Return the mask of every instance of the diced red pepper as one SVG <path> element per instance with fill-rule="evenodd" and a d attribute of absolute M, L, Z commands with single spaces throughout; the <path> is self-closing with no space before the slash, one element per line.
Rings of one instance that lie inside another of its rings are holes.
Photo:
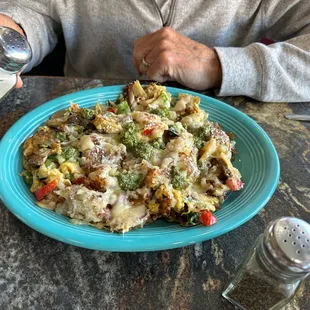
<path fill-rule="evenodd" d="M 226 180 L 226 184 L 231 190 L 236 191 L 237 191 L 243 188 L 244 183 L 238 178 L 229 178 Z"/>
<path fill-rule="evenodd" d="M 154 128 L 147 128 L 149 129 L 145 129 L 143 132 L 143 135 L 148 136 L 153 132 Z"/>
<path fill-rule="evenodd" d="M 74 179 L 73 179 L 71 183 L 73 184 L 80 185 L 86 183 L 87 179 L 87 177 L 83 177 L 85 176 L 81 177 L 78 178 Z"/>
<path fill-rule="evenodd" d="M 214 215 L 211 211 L 207 210 L 204 210 L 200 211 L 200 216 L 202 224 L 206 226 L 210 226 L 216 223 L 217 221 L 216 217 Z"/>
<path fill-rule="evenodd" d="M 58 181 L 55 179 L 42 187 L 36 190 L 34 194 L 35 194 L 37 201 L 39 201 L 43 199 L 46 195 L 56 188 Z"/>
<path fill-rule="evenodd" d="M 115 114 L 117 113 L 117 107 L 110 107 L 106 110 L 109 112 L 111 112 Z"/>

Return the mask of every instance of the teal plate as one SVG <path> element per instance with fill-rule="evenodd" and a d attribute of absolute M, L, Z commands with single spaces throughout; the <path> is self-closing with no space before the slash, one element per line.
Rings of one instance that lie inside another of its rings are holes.
<path fill-rule="evenodd" d="M 77 246 L 98 250 L 126 252 L 164 250 L 193 244 L 214 238 L 230 231 L 244 223 L 250 219 L 261 210 L 271 197 L 277 187 L 280 170 L 278 155 L 269 137 L 257 123 L 240 111 L 222 102 L 200 94 L 180 89 L 167 87 L 168 91 L 174 96 L 181 92 L 197 96 L 201 98 L 201 107 L 209 113 L 209 120 L 218 122 L 226 132 L 233 132 L 236 136 L 237 155 L 234 165 L 241 171 L 245 185 L 243 190 L 231 193 L 219 211 L 214 212 L 218 220 L 215 225 L 207 227 L 201 225 L 187 228 L 160 220 L 141 229 L 134 230 L 124 234 L 112 233 L 87 226 L 74 225 L 69 222 L 68 218 L 49 210 L 42 209 L 36 206 L 34 196 L 19 174 L 22 170 L 22 143 L 29 137 L 53 114 L 57 111 L 68 107 L 70 101 L 77 103 L 82 107 L 92 107 L 97 102 L 103 103 L 107 100 L 113 100 L 120 94 L 123 85 L 91 89 L 70 94 L 50 101 L 42 105 L 25 115 L 10 128 L 1 141 L 0 146 L 0 197 L 3 202 L 14 215 L 30 227 L 54 239 Z"/>

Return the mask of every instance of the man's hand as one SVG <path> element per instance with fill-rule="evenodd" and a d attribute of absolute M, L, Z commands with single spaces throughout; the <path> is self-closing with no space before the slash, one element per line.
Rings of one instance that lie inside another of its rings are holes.
<path fill-rule="evenodd" d="M 149 78 L 157 81 L 161 83 L 170 80 L 176 81 L 188 87 L 198 90 L 202 90 L 215 87 L 220 87 L 222 78 L 222 71 L 219 59 L 215 50 L 190 39 L 168 27 L 165 27 L 160 30 L 140 38 L 135 41 L 133 55 L 133 63 L 137 71 L 141 74 L 145 74 Z"/>
<path fill-rule="evenodd" d="M 13 29 L 17 31 L 24 36 L 26 36 L 25 35 L 22 29 L 9 17 L 5 15 L 1 14 L 0 15 L 0 26 L 8 27 Z M 21 79 L 18 73 L 17 82 L 15 86 L 17 88 L 23 87 L 22 86 L 23 84 Z"/>

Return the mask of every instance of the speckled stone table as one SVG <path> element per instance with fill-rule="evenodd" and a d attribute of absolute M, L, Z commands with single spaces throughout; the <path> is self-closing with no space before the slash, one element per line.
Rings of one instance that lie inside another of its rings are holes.
<path fill-rule="evenodd" d="M 243 97 L 229 98 L 221 98 L 256 120 L 266 131 L 274 142 L 281 161 L 281 177 L 279 185 L 274 195 L 262 211 L 252 219 L 240 227 L 216 239 L 183 248 L 165 251 L 142 253 L 113 253 L 94 251 L 68 245 L 49 238 L 29 228 L 9 212 L 0 201 L 0 310 L 14 309 L 63 309 L 67 310 L 122 309 L 187 309 L 191 310 L 202 309 L 234 309 L 221 296 L 222 290 L 244 258 L 248 249 L 270 221 L 282 216 L 295 216 L 310 222 L 310 123 L 285 120 L 283 114 L 293 112 L 310 115 L 310 104 L 262 103 Z M 123 83 L 123 81 L 107 81 L 67 78 L 24 77 L 24 87 L 11 93 L 0 105 L 0 139 L 11 125 L 26 113 L 47 101 L 59 96 L 75 91 L 98 86 Z M 310 281 L 308 280 L 300 289 L 295 299 L 283 309 L 289 310 L 310 309 Z"/>

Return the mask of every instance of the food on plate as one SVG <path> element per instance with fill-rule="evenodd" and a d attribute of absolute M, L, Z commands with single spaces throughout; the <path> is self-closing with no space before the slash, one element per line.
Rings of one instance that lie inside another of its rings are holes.
<path fill-rule="evenodd" d="M 186 226 L 201 224 L 208 226 L 217 222 L 213 213 L 223 202 L 229 192 L 241 190 L 243 186 L 240 173 L 231 163 L 235 152 L 235 141 L 216 123 L 208 120 L 208 114 L 199 108 L 200 97 L 180 93 L 177 98 L 173 98 L 164 86 L 152 83 L 144 87 L 137 81 L 127 85 L 115 101 L 108 101 L 103 105 L 98 103 L 93 107 L 80 107 L 72 102 L 67 110 L 57 112 L 27 140 L 23 143 L 23 162 L 24 170 L 21 174 L 35 196 L 38 205 L 69 217 L 74 224 L 87 224 L 102 229 L 119 232 L 126 232 L 134 228 L 139 228 L 158 219 L 164 219 Z"/>

